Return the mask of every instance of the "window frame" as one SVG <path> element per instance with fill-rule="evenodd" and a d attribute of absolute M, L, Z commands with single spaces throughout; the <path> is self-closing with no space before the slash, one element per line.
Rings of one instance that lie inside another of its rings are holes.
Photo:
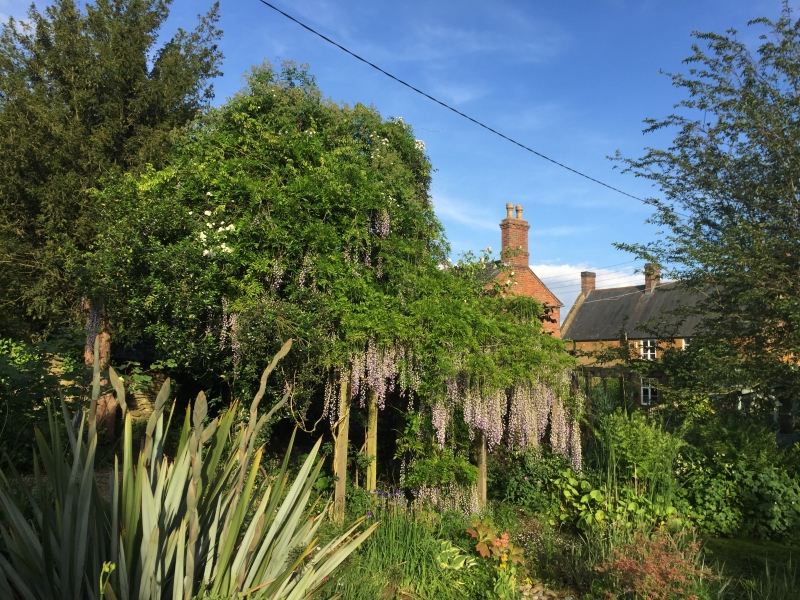
<path fill-rule="evenodd" d="M 639 352 L 641 360 L 649 360 L 647 361 L 657 360 L 658 356 L 658 350 L 657 339 L 651 338 L 649 339 L 641 339 L 639 345 Z"/>
<path fill-rule="evenodd" d="M 640 376 L 640 402 L 641 406 L 650 406 L 654 400 L 659 400 L 658 380 L 656 378 Z M 645 389 L 648 392 L 645 394 Z"/>

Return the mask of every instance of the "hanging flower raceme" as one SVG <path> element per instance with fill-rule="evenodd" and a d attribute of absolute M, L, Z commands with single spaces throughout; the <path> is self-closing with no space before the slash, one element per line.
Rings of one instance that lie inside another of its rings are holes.
<path fill-rule="evenodd" d="M 360 407 L 364 408 L 367 392 L 371 391 L 375 393 L 378 405 L 381 410 L 385 407 L 386 395 L 393 392 L 399 386 L 401 397 L 418 391 L 421 382 L 421 378 L 414 368 L 412 352 L 398 343 L 391 347 L 381 348 L 372 340 L 368 340 L 366 350 L 362 353 L 352 353 L 349 358 L 351 399 L 359 398 Z"/>
<path fill-rule="evenodd" d="M 480 430 L 485 436 L 487 445 L 490 450 L 502 441 L 504 430 L 504 423 L 507 411 L 507 401 L 505 391 L 501 389 L 488 393 L 482 393 L 479 388 L 475 387 L 467 390 L 464 399 L 464 421 L 474 430 Z"/>
<path fill-rule="evenodd" d="M 474 431 L 480 431 L 485 435 L 489 451 L 505 438 L 510 447 L 533 448 L 541 446 L 550 425 L 549 439 L 551 450 L 569 460 L 576 472 L 582 469 L 582 458 L 579 417 L 582 405 L 582 397 L 576 397 L 570 406 L 549 386 L 543 382 L 533 384 L 524 381 L 511 390 L 509 409 L 505 390 L 498 390 L 488 393 L 475 386 L 466 390 L 463 399 L 464 422 L 470 427 L 470 437 L 474 440 Z M 567 390 L 566 379 L 559 381 L 558 389 Z M 437 441 L 442 447 L 441 430 L 437 428 Z M 435 424 L 443 420 L 441 416 L 436 415 L 434 406 Z"/>
<path fill-rule="evenodd" d="M 223 298 L 222 303 L 222 320 L 219 338 L 219 349 L 223 350 L 227 347 L 231 349 L 233 355 L 234 373 L 238 374 L 243 356 L 243 349 L 240 337 L 239 317 L 239 313 L 231 312 L 227 300 Z"/>

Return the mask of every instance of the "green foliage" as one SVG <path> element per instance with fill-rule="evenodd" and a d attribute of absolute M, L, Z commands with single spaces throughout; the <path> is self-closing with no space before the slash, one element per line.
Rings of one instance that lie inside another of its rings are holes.
<path fill-rule="evenodd" d="M 170 0 L 97 1 L 79 4 L 72 0 L 57 0 L 40 12 L 33 4 L 25 21 L 8 20 L 0 34 L 0 152 L 4 158 L 0 178 L 0 296 L 5 311 L 0 333 L 18 339 L 49 334 L 60 325 L 72 323 L 82 308 L 80 280 L 72 275 L 84 264 L 83 254 L 90 248 L 100 227 L 96 217 L 103 203 L 91 194 L 104 178 L 115 173 L 140 171 L 147 165 L 162 166 L 176 131 L 192 120 L 213 96 L 209 80 L 218 75 L 222 56 L 215 45 L 221 33 L 216 27 L 219 7 L 215 4 L 193 31 L 178 30 L 159 47 L 157 41 L 169 13 Z"/>
<path fill-rule="evenodd" d="M 397 439 L 397 450 L 395 458 L 408 458 L 412 467 L 404 479 L 404 485 L 415 491 L 423 487 L 444 486 L 453 483 L 463 486 L 474 485 L 478 477 L 478 469 L 470 463 L 464 448 L 460 448 L 462 453 L 456 454 L 452 447 L 439 448 L 432 436 L 421 434 L 423 423 L 419 414 L 413 412 L 406 415 L 406 425 L 404 431 Z"/>
<path fill-rule="evenodd" d="M 26 473 L 32 472 L 31 454 L 35 445 L 30 433 L 35 425 L 46 430 L 49 426 L 45 406 L 57 398 L 60 391 L 70 405 L 83 399 L 87 391 L 87 374 L 83 360 L 85 335 L 60 334 L 52 336 L 46 341 L 31 344 L 0 337 L 0 448 L 4 454 L 10 457 L 20 469 Z"/>
<path fill-rule="evenodd" d="M 668 432 L 643 411 L 635 410 L 627 414 L 618 409 L 614 413 L 602 416 L 595 422 L 595 468 L 609 478 L 614 478 L 632 485 L 637 492 L 653 497 L 660 496 L 666 501 L 670 501 L 676 485 L 673 474 L 675 462 L 684 443 L 681 439 Z"/>
<path fill-rule="evenodd" d="M 373 493 L 369 517 L 380 521 L 381 525 L 350 561 L 350 565 L 341 578 L 330 587 L 330 594 L 342 594 L 343 598 L 358 600 L 372 600 L 376 598 L 415 598 L 435 600 L 461 599 L 467 597 L 482 597 L 471 594 L 477 580 L 482 581 L 479 567 L 470 559 L 467 550 L 443 538 L 446 533 L 441 515 L 427 510 L 408 506 L 405 499 L 392 494 L 382 499 Z"/>
<path fill-rule="evenodd" d="M 323 461 L 317 459 L 318 441 L 291 483 L 287 475 L 291 443 L 279 471 L 260 479 L 262 449 L 254 445 L 258 431 L 288 399 L 286 395 L 269 413 L 258 416 L 258 405 L 264 394 L 268 375 L 289 348 L 288 342 L 262 374 L 261 386 L 250 407 L 250 422 L 232 432 L 236 404 L 209 422 L 205 397 L 202 391 L 184 421 L 175 458 L 164 456 L 164 442 L 174 414 L 164 414 L 170 388 L 168 379 L 158 396 L 142 448 L 134 451 L 131 418 L 126 412 L 125 389 L 113 369 L 108 372 L 124 415 L 122 466 L 116 461 L 109 482 L 109 499 L 102 497 L 94 473 L 97 438 L 95 410 L 101 387 L 97 343 L 91 409 L 75 429 L 63 403 L 62 410 L 71 449 L 72 464 L 62 455 L 60 434 L 51 411 L 50 444 L 37 429 L 36 488 L 30 490 L 12 467 L 13 479 L 0 471 L 0 503 L 3 545 L 0 557 L 0 589 L 4 596 L 47 599 L 55 597 L 96 598 L 190 598 L 200 594 L 232 596 L 244 592 L 253 597 L 305 599 L 316 593 L 334 571 L 374 530 L 376 525 L 356 534 L 359 522 L 323 547 L 316 547 L 316 534 L 327 509 L 309 501 Z M 26 520 L 22 507 L 13 501 L 12 482 L 23 489 L 34 517 Z"/>
<path fill-rule="evenodd" d="M 222 375 L 229 381 L 251 381 L 255 365 L 246 358 L 275 351 L 275 339 L 295 338 L 297 351 L 286 367 L 296 372 L 296 402 L 308 397 L 331 366 L 341 366 L 353 350 L 363 351 L 369 338 L 382 345 L 413 338 L 403 319 L 404 307 L 429 289 L 419 289 L 446 259 L 446 244 L 428 196 L 431 166 L 409 128 L 401 119 L 386 121 L 371 107 L 338 105 L 324 98 L 307 70 L 287 62 L 279 72 L 266 65 L 251 72 L 245 90 L 201 119 L 182 137 L 166 169 L 121 178 L 98 195 L 105 229 L 93 249 L 89 278 L 115 320 L 114 338 L 128 345 L 142 339 L 152 342 L 160 355 L 216 385 Z"/>
<path fill-rule="evenodd" d="M 682 315 L 699 314 L 703 319 L 684 358 L 693 376 L 684 380 L 688 392 L 701 396 L 753 388 L 784 400 L 798 396 L 800 374 L 795 361 L 800 343 L 800 330 L 787 324 L 800 322 L 800 280 L 795 276 L 800 268 L 800 241 L 796 234 L 798 218 L 797 182 L 800 177 L 800 126 L 797 80 L 800 68 L 796 47 L 800 41 L 800 29 L 787 2 L 777 22 L 762 17 L 749 23 L 766 28 L 754 52 L 732 29 L 728 34 L 694 33 L 698 41 L 687 60 L 688 74 L 671 74 L 672 83 L 685 94 L 679 113 L 648 121 L 648 131 L 673 130 L 676 136 L 668 149 L 650 149 L 641 159 L 624 159 L 627 170 L 656 184 L 663 196 L 646 200 L 655 210 L 650 222 L 661 228 L 664 234 L 649 244 L 618 246 L 666 267 L 661 277 L 683 281 L 690 289 L 701 291 L 706 299 L 693 308 L 687 307 Z"/>
<path fill-rule="evenodd" d="M 506 475 L 503 500 L 525 508 L 531 514 L 558 514 L 559 499 L 553 492 L 552 482 L 557 480 L 562 472 L 570 468 L 565 458 L 542 447 L 512 455 L 506 465 L 496 467 L 503 471 L 502 475 Z"/>
<path fill-rule="evenodd" d="M 686 435 L 691 444 L 684 449 L 677 471 L 682 485 L 680 494 L 684 509 L 704 533 L 729 535 L 738 534 L 778 540 L 797 541 L 797 533 L 800 527 L 800 480 L 794 456 L 788 451 L 776 447 L 774 431 L 750 422 L 740 416 L 729 415 L 719 421 L 694 423 L 688 427 Z"/>

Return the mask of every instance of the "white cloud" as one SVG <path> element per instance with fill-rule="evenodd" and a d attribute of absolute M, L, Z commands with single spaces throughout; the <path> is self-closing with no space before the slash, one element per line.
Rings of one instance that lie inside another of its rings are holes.
<path fill-rule="evenodd" d="M 437 217 L 444 221 L 454 221 L 461 224 L 476 230 L 497 230 L 497 224 L 494 219 L 490 218 L 475 211 L 463 201 L 459 201 L 440 195 L 436 195 L 432 198 Z"/>
<path fill-rule="evenodd" d="M 530 267 L 543 282 L 564 304 L 561 313 L 561 319 L 564 320 L 580 292 L 581 284 L 580 272 L 585 271 L 591 271 L 596 273 L 596 285 L 597 289 L 606 288 L 613 288 L 637 285 L 642 285 L 644 281 L 644 276 L 641 272 L 635 273 L 636 268 L 641 271 L 642 265 L 632 262 L 601 268 L 593 267 L 588 263 L 566 264 L 548 264 L 530 265 Z"/>

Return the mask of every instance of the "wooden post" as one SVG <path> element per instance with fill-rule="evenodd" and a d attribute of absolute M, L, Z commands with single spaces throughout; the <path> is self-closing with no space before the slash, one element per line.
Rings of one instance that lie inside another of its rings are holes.
<path fill-rule="evenodd" d="M 487 456 L 486 439 L 484 433 L 478 429 L 475 438 L 478 473 L 477 489 L 478 497 L 478 505 L 480 509 L 485 508 L 487 501 Z"/>
<path fill-rule="evenodd" d="M 371 459 L 366 471 L 366 487 L 367 491 L 375 490 L 377 486 L 377 437 L 378 415 L 377 395 L 374 391 L 370 389 L 368 395 L 368 419 L 366 437 L 366 449 L 365 453 L 367 458 Z"/>
<path fill-rule="evenodd" d="M 334 521 L 340 523 L 344 521 L 347 471 L 347 454 L 349 439 L 350 406 L 349 389 L 349 373 L 343 370 L 341 374 L 339 406 L 339 417 L 336 426 L 334 453 L 334 475 L 337 479 L 335 484 L 334 501 Z"/>

